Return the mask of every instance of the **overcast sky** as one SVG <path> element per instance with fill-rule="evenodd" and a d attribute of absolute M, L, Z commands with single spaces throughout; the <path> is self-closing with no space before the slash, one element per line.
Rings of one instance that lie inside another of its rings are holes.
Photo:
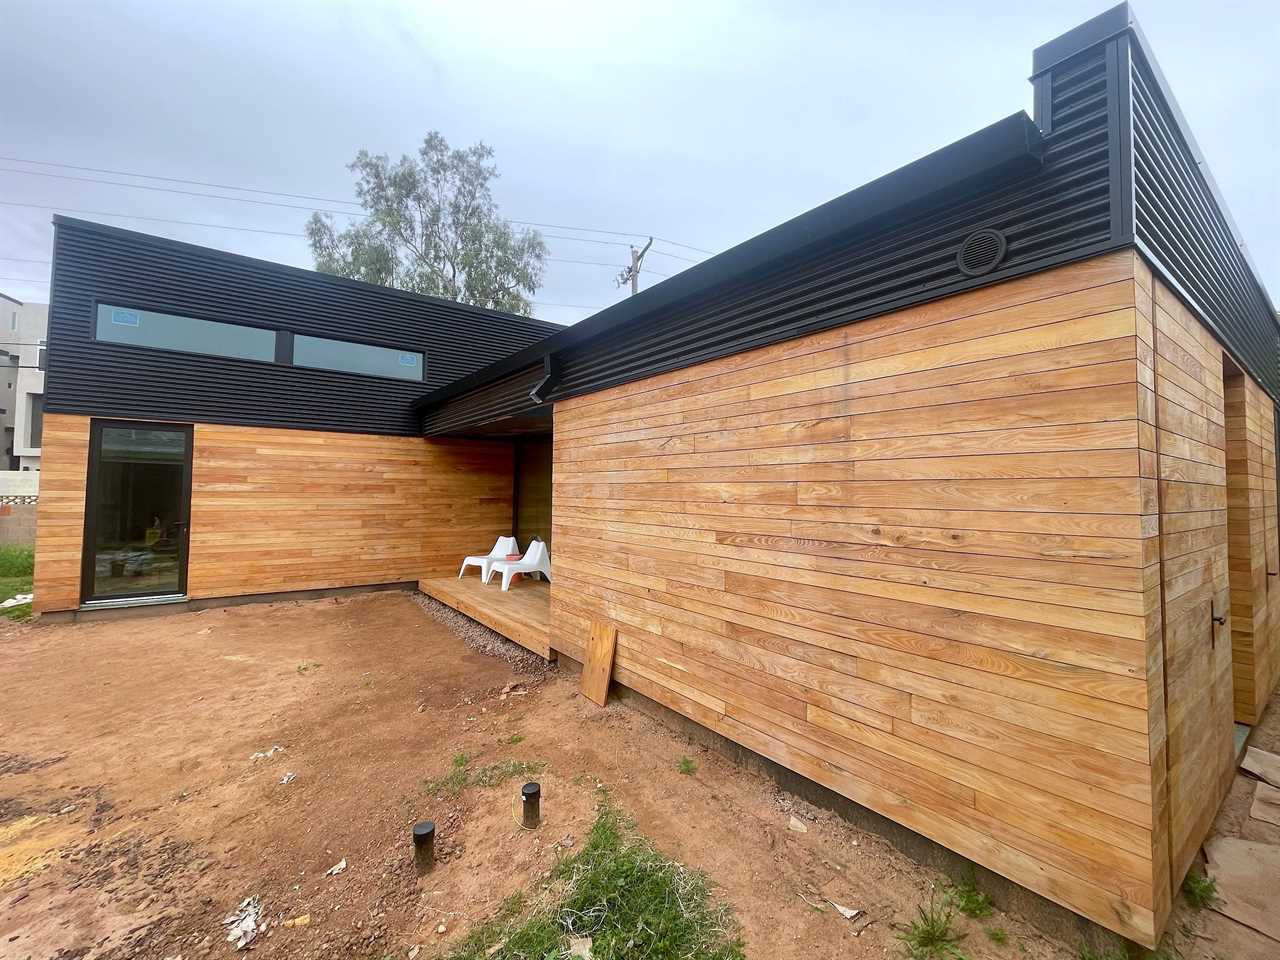
<path fill-rule="evenodd" d="M 105 216 L 126 214 L 300 233 L 306 211 L 14 173 L 15 169 L 114 180 L 130 179 L 23 162 L 37 160 L 335 198 L 353 197 L 346 164 L 360 147 L 393 155 L 414 151 L 428 129 L 438 129 L 456 146 L 482 139 L 494 147 L 502 176 L 494 192 L 505 217 L 576 227 L 544 231 L 583 239 L 555 239 L 536 315 L 571 323 L 620 298 L 613 280 L 627 256 L 625 236 L 585 233 L 580 228 L 661 236 L 647 265 L 669 275 L 705 255 L 671 243 L 721 250 L 1020 109 L 1031 111 L 1031 49 L 1109 7 L 1105 0 L 1056 0 L 998 5 L 863 2 L 495 3 L 473 0 L 340 3 L 0 0 L 0 181 L 0 290 L 24 300 L 46 300 L 47 286 L 48 266 L 49 257 L 52 211 L 10 204 L 44 205 L 100 221 L 300 266 L 312 264 L 303 238 Z M 1147 0 L 1137 14 L 1274 298 L 1280 293 L 1280 21 L 1274 1 Z"/>

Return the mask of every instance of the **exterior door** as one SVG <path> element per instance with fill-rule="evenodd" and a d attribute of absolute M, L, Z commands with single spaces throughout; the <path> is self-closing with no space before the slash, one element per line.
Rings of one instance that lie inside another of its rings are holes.
<path fill-rule="evenodd" d="M 186 587 L 191 485 L 192 426 L 96 420 L 91 424 L 89 467 L 81 593 L 84 603 L 185 595 Z"/>

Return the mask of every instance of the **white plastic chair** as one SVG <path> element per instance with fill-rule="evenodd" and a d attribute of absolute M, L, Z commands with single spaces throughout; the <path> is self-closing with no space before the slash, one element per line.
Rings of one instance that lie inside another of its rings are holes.
<path fill-rule="evenodd" d="M 458 577 L 461 580 L 468 566 L 476 566 L 480 568 L 483 583 L 489 583 L 491 568 L 494 563 L 500 560 L 504 561 L 508 555 L 519 552 L 518 544 L 516 538 L 511 536 L 498 537 L 493 549 L 486 555 L 470 555 L 464 558 Z"/>
<path fill-rule="evenodd" d="M 508 591 L 513 574 L 542 573 L 550 582 L 551 576 L 549 555 L 545 542 L 538 540 L 532 543 L 524 557 L 517 561 L 498 560 L 491 563 L 486 581 L 496 572 L 502 573 L 502 591 Z"/>

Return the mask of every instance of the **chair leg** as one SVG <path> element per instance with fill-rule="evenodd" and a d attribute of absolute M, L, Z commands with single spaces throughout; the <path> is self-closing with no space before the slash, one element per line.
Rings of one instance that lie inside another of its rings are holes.
<path fill-rule="evenodd" d="M 462 579 L 464 575 L 465 571 L 467 567 L 467 563 L 464 561 L 461 567 L 459 572 L 458 579 Z"/>
<path fill-rule="evenodd" d="M 509 591 L 509 587 L 512 577 L 512 571 L 509 569 L 504 569 L 503 572 L 501 589 L 504 591 Z"/>

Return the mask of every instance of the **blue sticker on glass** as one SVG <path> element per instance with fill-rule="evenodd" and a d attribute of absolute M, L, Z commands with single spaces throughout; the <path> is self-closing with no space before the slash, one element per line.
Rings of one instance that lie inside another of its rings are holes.
<path fill-rule="evenodd" d="M 407 367 L 416 367 L 418 362 L 418 358 L 416 354 L 408 353 L 399 353 L 399 365 Z"/>
<path fill-rule="evenodd" d="M 140 317 L 137 312 L 115 308 L 112 311 L 111 322 L 116 325 L 135 327 L 140 326 Z"/>

